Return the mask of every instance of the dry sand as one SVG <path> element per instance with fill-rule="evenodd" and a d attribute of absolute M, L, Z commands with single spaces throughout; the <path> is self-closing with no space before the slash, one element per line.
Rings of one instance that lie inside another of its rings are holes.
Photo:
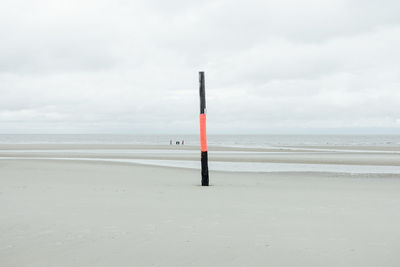
<path fill-rule="evenodd" d="M 161 167 L 112 162 L 23 159 L 11 160 L 1 159 L 0 164 L 0 266 L 400 266 L 400 175 L 358 175 L 326 173 L 242 173 L 210 172 L 211 187 L 199 187 L 200 175 L 198 170 Z M 376 154 L 371 155 L 387 165 L 398 164 L 399 154 Z M 361 152 L 352 156 L 345 154 L 350 160 L 367 163 L 372 159 Z M 254 160 L 249 156 L 237 155 L 236 160 Z M 338 159 L 345 155 L 332 153 L 330 157 Z M 42 152 L 30 156 L 55 155 Z M 322 154 L 321 159 L 329 162 L 333 161 Z M 276 155 L 279 160 L 285 160 L 285 155 Z M 37 146 L 30 149 L 39 149 L 44 147 Z M 25 152 L 15 156 L 26 156 Z M 266 160 L 262 156 L 251 155 Z M 230 155 L 219 155 L 226 158 Z"/>

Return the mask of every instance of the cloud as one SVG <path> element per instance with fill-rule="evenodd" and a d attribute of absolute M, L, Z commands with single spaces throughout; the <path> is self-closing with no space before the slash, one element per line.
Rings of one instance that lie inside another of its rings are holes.
<path fill-rule="evenodd" d="M 400 16 L 400 4 L 396 1 L 277 1 L 250 1 L 244 2 L 228 0 L 204 1 L 109 1 L 5 1 L 0 13 L 0 132 L 77 132 L 152 133 L 180 132 L 195 133 L 198 129 L 198 70 L 206 70 L 206 90 L 210 131 L 217 133 L 266 133 L 279 130 L 293 132 L 297 129 L 361 128 L 399 132 L 400 72 Z"/>

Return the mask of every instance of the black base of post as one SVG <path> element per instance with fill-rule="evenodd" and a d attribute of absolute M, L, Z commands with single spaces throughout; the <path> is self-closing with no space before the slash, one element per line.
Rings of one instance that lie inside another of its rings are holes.
<path fill-rule="evenodd" d="M 209 181 L 208 164 L 208 155 L 206 150 L 205 152 L 201 152 L 201 164 L 202 182 L 202 186 L 209 186 Z"/>

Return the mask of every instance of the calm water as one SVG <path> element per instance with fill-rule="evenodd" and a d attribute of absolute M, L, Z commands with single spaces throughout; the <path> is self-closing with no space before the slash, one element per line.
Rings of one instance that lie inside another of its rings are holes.
<path fill-rule="evenodd" d="M 290 163 L 243 162 L 223 162 L 209 161 L 209 169 L 213 171 L 238 172 L 310 172 L 339 173 L 362 174 L 400 174 L 400 169 L 398 166 L 360 165 L 328 164 L 312 164 Z M 201 169 L 201 165 L 200 161 L 182 160 L 162 160 L 140 159 L 127 159 L 105 158 L 77 158 L 69 157 L 65 158 L 49 157 L 0 157 L 0 160 L 38 159 L 55 160 L 93 161 L 134 163 L 146 165 L 196 169 Z"/>
<path fill-rule="evenodd" d="M 208 145 L 249 147 L 293 146 L 300 145 L 330 145 L 334 146 L 347 145 L 367 145 L 390 146 L 396 146 L 400 145 L 400 135 L 208 135 Z M 176 141 L 184 140 L 186 145 L 199 145 L 199 135 L 121 135 L 99 134 L 65 134 L 67 135 L 59 134 L 0 134 L 0 144 L 37 144 L 41 143 L 52 144 L 133 144 L 156 145 L 169 145 L 170 140 Z"/>

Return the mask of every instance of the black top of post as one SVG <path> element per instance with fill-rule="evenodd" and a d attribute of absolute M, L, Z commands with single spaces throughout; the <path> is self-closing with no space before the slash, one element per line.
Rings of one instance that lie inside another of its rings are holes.
<path fill-rule="evenodd" d="M 199 90 L 200 96 L 200 113 L 203 114 L 204 114 L 206 109 L 205 92 L 205 81 L 204 72 L 202 71 L 200 72 L 199 73 L 199 78 L 200 86 Z"/>

